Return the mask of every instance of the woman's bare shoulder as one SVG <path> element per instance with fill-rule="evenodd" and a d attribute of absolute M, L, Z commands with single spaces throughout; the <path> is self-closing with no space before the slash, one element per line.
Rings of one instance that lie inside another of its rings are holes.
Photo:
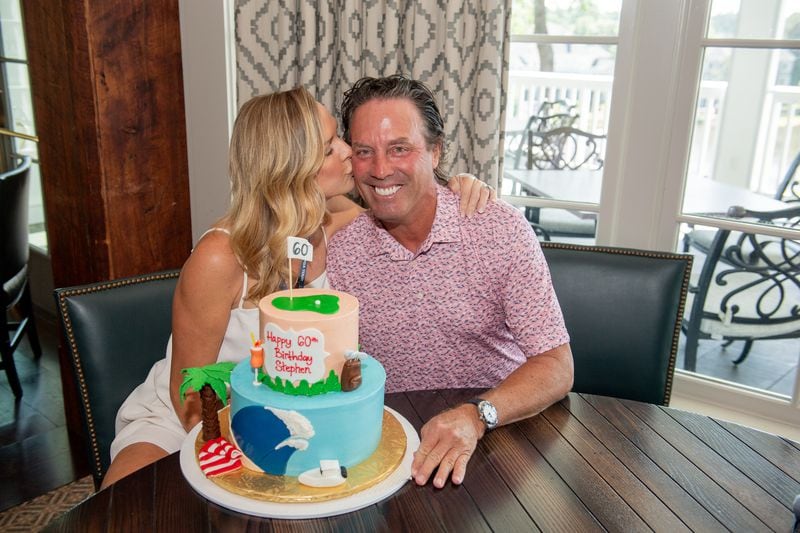
<path fill-rule="evenodd" d="M 243 276 L 243 269 L 231 247 L 229 235 L 221 231 L 213 231 L 203 236 L 197 244 L 182 270 L 179 283 L 179 291 L 198 292 L 209 294 L 214 294 L 216 298 L 221 299 L 235 301 L 241 289 Z"/>

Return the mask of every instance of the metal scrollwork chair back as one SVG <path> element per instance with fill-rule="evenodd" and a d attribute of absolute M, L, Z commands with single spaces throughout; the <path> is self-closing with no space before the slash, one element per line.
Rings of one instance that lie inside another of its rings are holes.
<path fill-rule="evenodd" d="M 530 118 L 526 126 L 526 130 L 532 129 L 536 131 L 548 131 L 556 128 L 573 126 L 579 116 L 576 105 L 560 100 L 545 101 L 541 104 L 536 114 Z"/>
<path fill-rule="evenodd" d="M 589 133 L 570 126 L 558 128 L 543 132 L 528 131 L 528 147 L 526 152 L 527 158 L 526 167 L 530 169 L 536 168 L 542 170 L 573 170 L 582 169 L 598 170 L 602 168 L 604 163 L 604 150 L 603 143 L 607 136 Z"/>
<path fill-rule="evenodd" d="M 721 340 L 729 343 L 738 340 L 745 341 L 743 351 L 733 363 L 738 364 L 745 360 L 755 340 L 790 338 L 800 337 L 800 240 L 720 229 L 716 233 L 702 268 L 690 291 L 690 313 L 683 323 L 683 329 L 686 336 L 685 369 L 695 371 L 698 342 L 701 338 Z M 788 208 L 770 212 L 751 211 L 739 206 L 730 207 L 727 214 L 730 218 L 749 219 L 758 222 L 795 229 L 800 228 L 800 204 Z"/>
<path fill-rule="evenodd" d="M 529 118 L 522 130 L 505 132 L 507 139 L 506 144 L 509 148 L 506 152 L 506 158 L 511 168 L 519 169 L 523 163 L 528 161 L 522 157 L 529 151 L 528 142 L 530 132 L 544 132 L 563 127 L 572 127 L 579 117 L 575 105 L 570 105 L 565 100 L 543 101 L 536 113 Z"/>
<path fill-rule="evenodd" d="M 606 136 L 589 133 L 573 127 L 561 127 L 543 132 L 528 131 L 528 146 L 526 152 L 526 165 L 528 169 L 565 171 L 586 170 L 599 170 L 603 167 L 605 150 L 604 145 Z M 562 235 L 576 237 L 594 237 L 596 230 L 596 217 L 579 217 L 572 213 L 556 209 L 544 210 L 534 207 L 526 207 L 525 212 L 526 217 L 540 236 L 545 240 L 550 240 L 551 236 Z M 564 172 L 563 180 L 570 180 L 570 172 Z"/>

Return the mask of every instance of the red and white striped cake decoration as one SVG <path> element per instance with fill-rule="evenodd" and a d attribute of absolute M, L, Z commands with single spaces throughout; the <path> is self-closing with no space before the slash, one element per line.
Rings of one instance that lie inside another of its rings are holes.
<path fill-rule="evenodd" d="M 198 455 L 200 467 L 203 472 L 207 477 L 211 477 L 235 471 L 241 468 L 241 457 L 242 453 L 234 446 L 222 437 L 205 442 Z"/>

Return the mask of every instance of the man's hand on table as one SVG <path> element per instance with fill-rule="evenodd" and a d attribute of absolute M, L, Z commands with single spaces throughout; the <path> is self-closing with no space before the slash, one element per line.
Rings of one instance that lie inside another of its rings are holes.
<path fill-rule="evenodd" d="M 457 485 L 462 483 L 465 475 L 467 464 L 485 430 L 485 426 L 478 416 L 476 406 L 469 404 L 464 404 L 454 408 L 444 411 L 427 422 L 420 431 L 421 441 L 419 448 L 415 453 L 411 468 L 412 478 L 418 485 L 424 485 L 429 479 L 432 473 L 436 472 L 433 481 L 435 487 L 442 488 L 452 474 L 452 482 Z"/>

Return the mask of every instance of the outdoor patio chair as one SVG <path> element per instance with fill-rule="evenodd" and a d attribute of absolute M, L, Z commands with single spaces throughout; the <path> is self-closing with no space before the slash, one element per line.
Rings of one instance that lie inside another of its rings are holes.
<path fill-rule="evenodd" d="M 527 169 L 552 170 L 564 171 L 563 179 L 567 181 L 570 177 L 569 171 L 581 169 L 599 170 L 603 167 L 604 161 L 606 136 L 587 132 L 568 126 L 542 132 L 527 130 L 527 148 L 525 152 Z M 588 237 L 593 238 L 596 233 L 597 218 L 593 216 L 582 216 L 564 209 L 528 207 L 524 211 L 530 223 L 539 225 L 551 236 Z"/>
<path fill-rule="evenodd" d="M 797 171 L 800 166 L 800 150 L 788 166 L 788 168 L 776 190 L 774 198 L 790 204 L 800 202 L 800 175 Z M 698 250 L 707 255 L 710 249 L 717 231 L 713 229 L 695 229 L 693 225 L 690 225 L 690 231 L 684 236 L 683 243 L 683 252 L 689 252 L 691 248 Z"/>
<path fill-rule="evenodd" d="M 800 202 L 800 176 L 797 172 L 800 162 L 800 151 L 790 164 L 775 194 L 775 198 L 789 203 Z"/>
<path fill-rule="evenodd" d="M 630 249 L 543 242 L 542 246 L 569 335 L 574 361 L 574 391 L 629 399 L 662 405 L 669 405 L 680 331 L 692 262 L 692 255 Z"/>
<path fill-rule="evenodd" d="M 527 169 L 553 170 L 572 170 L 585 169 L 598 170 L 602 168 L 604 163 L 605 143 L 606 136 L 587 132 L 570 126 L 565 126 L 545 131 L 526 130 L 527 148 L 525 152 Z"/>
<path fill-rule="evenodd" d="M 797 171 L 800 166 L 800 153 L 799 151 L 789 165 L 774 195 L 775 199 L 786 202 L 788 207 L 800 201 L 800 175 Z M 683 252 L 689 252 L 693 249 L 707 257 L 712 254 L 713 247 L 720 244 L 715 240 L 719 235 L 719 231 L 715 229 L 696 228 L 690 224 L 689 231 L 683 236 Z M 738 364 L 746 358 L 752 346 L 752 340 L 745 339 L 745 343 L 741 353 L 734 363 Z M 726 232 L 726 239 L 731 242 L 743 240 L 743 235 L 739 232 Z M 694 368 L 696 355 L 696 346 L 693 346 L 689 364 Z M 721 254 L 717 261 L 734 266 L 728 260 L 728 254 Z M 724 346 L 728 346 L 738 339 L 730 337 L 725 340 Z M 717 334 L 713 337 L 700 337 L 703 338 L 717 338 Z"/>
<path fill-rule="evenodd" d="M 524 127 L 520 130 L 506 132 L 506 164 L 511 168 L 519 169 L 528 162 L 523 157 L 529 149 L 527 145 L 529 132 L 544 132 L 563 127 L 572 127 L 579 117 L 575 105 L 571 105 L 563 100 L 543 101 L 535 114 L 529 117 Z M 529 166 L 525 168 L 533 168 Z"/>
<path fill-rule="evenodd" d="M 72 365 L 73 376 L 80 396 L 85 433 L 86 451 L 97 490 L 110 464 L 110 446 L 115 434 L 115 420 L 118 409 L 133 389 L 144 381 L 153 363 L 165 356 L 165 351 L 171 332 L 172 299 L 179 272 L 176 270 L 66 288 L 56 289 L 55 296 Z"/>
<path fill-rule="evenodd" d="M 684 369 L 692 371 L 696 369 L 698 343 L 700 339 L 714 339 L 730 343 L 737 340 L 744 341 L 743 351 L 732 363 L 738 364 L 745 360 L 755 340 L 800 338 L 800 241 L 757 234 L 718 229 L 700 270 L 693 280 L 687 305 L 690 312 L 682 323 L 686 338 Z M 800 228 L 800 204 L 785 209 L 769 212 L 750 211 L 740 206 L 731 207 L 726 215 L 732 218 L 747 219 L 757 222 L 790 228 Z"/>

